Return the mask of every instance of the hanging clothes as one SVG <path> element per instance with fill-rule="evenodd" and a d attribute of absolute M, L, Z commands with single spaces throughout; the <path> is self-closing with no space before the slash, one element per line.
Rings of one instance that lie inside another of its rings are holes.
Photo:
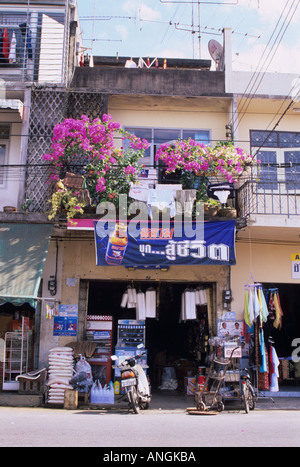
<path fill-rule="evenodd" d="M 146 318 L 146 313 L 145 298 L 145 294 L 142 292 L 138 292 L 136 296 L 137 297 L 136 308 L 136 319 L 139 320 L 145 320 Z"/>
<path fill-rule="evenodd" d="M 282 310 L 280 305 L 280 301 L 278 292 L 277 290 L 274 294 L 274 299 L 275 315 L 275 319 L 273 325 L 276 329 L 280 329 L 282 325 L 282 314 L 283 316 Z"/>
<path fill-rule="evenodd" d="M 269 379 L 270 383 L 270 391 L 274 392 L 278 392 L 279 390 L 278 380 L 279 376 L 279 366 L 280 362 L 277 355 L 274 345 L 270 345 L 270 375 Z"/>
<path fill-rule="evenodd" d="M 3 50 L 3 32 L 5 31 L 1 30 L 0 31 L 0 64 L 5 63 L 5 57 L 4 57 L 2 52 Z"/>
<path fill-rule="evenodd" d="M 156 318 L 156 292 L 154 288 L 151 288 L 147 289 L 145 294 L 146 312 L 146 318 Z"/>
<path fill-rule="evenodd" d="M 261 328 L 259 332 L 260 345 L 261 361 L 261 365 L 258 372 L 258 389 L 263 390 L 269 390 L 269 361 L 267 348 L 265 343 L 264 340 L 263 330 Z"/>
<path fill-rule="evenodd" d="M 264 323 L 267 322 L 268 314 L 269 314 L 267 305 L 264 293 L 262 287 L 259 287 L 258 292 L 259 299 L 261 304 L 261 310 L 262 320 Z"/>
<path fill-rule="evenodd" d="M 274 301 L 274 297 L 273 292 L 270 291 L 269 299 L 268 304 L 269 318 L 271 322 L 274 322 L 276 317 L 276 311 Z"/>
<path fill-rule="evenodd" d="M 33 57 L 32 45 L 31 32 L 29 25 L 25 22 L 20 24 L 19 23 L 19 27 L 23 36 L 25 40 L 25 49 L 28 59 L 30 59 L 30 61 Z"/>
<path fill-rule="evenodd" d="M 254 297 L 253 298 L 253 302 L 254 318 L 256 319 L 259 317 L 261 317 L 261 305 L 258 298 L 257 287 L 254 287 L 254 291 L 253 293 Z"/>
<path fill-rule="evenodd" d="M 251 326 L 253 324 L 254 320 L 254 315 L 253 298 L 253 291 L 251 287 L 249 293 L 249 298 L 248 309 Z"/>
<path fill-rule="evenodd" d="M 245 289 L 244 296 L 244 320 L 248 327 L 250 328 L 251 326 L 249 311 L 249 293 L 247 289 Z"/>
<path fill-rule="evenodd" d="M 182 321 L 189 320 L 193 320 L 197 318 L 196 305 L 196 295 L 195 291 L 188 289 L 187 289 L 182 293 L 181 300 L 181 313 L 180 320 Z"/>
<path fill-rule="evenodd" d="M 152 220 L 153 216 L 153 210 L 162 211 L 170 210 L 170 217 L 174 217 L 176 214 L 175 200 L 174 199 L 173 193 L 171 190 L 157 189 L 148 189 L 148 198 L 147 203 L 149 216 Z"/>
<path fill-rule="evenodd" d="M 196 195 L 197 191 L 192 189 L 190 190 L 177 190 L 176 192 L 175 201 L 179 204 L 175 207 L 177 207 L 177 213 L 180 214 L 185 213 L 189 216 L 191 216 L 192 215 L 194 203 L 196 199 Z M 180 207 L 179 211 L 178 207 Z"/>
<path fill-rule="evenodd" d="M 6 63 L 10 62 L 9 61 L 8 59 L 9 57 L 9 52 L 10 46 L 8 32 L 6 27 L 3 32 L 2 41 L 2 56 L 3 56 Z"/>
<path fill-rule="evenodd" d="M 16 50 L 17 44 L 16 35 L 14 31 L 13 32 L 12 37 L 10 45 L 9 55 L 8 59 L 10 64 L 16 63 L 17 57 Z"/>

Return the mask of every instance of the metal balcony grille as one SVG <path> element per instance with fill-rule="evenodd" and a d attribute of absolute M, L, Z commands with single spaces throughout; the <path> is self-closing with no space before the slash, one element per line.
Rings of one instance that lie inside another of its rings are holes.
<path fill-rule="evenodd" d="M 84 114 L 93 119 L 107 112 L 107 99 L 105 95 L 96 93 L 74 92 L 70 92 L 63 90 L 47 89 L 37 89 L 32 91 L 31 111 L 29 127 L 28 149 L 26 173 L 25 197 L 31 200 L 31 210 L 37 212 L 45 212 L 47 209 L 47 200 L 50 196 L 52 191 L 52 186 L 47 183 L 49 178 L 49 167 L 47 163 L 43 163 L 42 156 L 50 150 L 54 126 L 65 118 L 71 118 L 78 119 Z"/>
<path fill-rule="evenodd" d="M 296 189 L 295 184 L 287 181 L 273 181 L 273 190 L 272 187 L 272 183 L 269 179 L 266 185 L 258 181 L 248 180 L 237 192 L 237 197 L 238 213 L 239 217 L 248 217 L 252 215 L 283 215 L 288 217 L 298 215 L 300 215 L 300 183 Z"/>

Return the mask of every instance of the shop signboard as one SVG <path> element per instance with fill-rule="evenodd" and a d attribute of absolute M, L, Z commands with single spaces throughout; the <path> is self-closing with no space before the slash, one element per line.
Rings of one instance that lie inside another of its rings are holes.
<path fill-rule="evenodd" d="M 58 316 L 54 316 L 54 321 L 53 336 L 77 336 L 77 332 L 78 310 L 78 305 L 66 305 L 60 304 L 59 309 Z"/>
<path fill-rule="evenodd" d="M 100 220 L 94 222 L 94 228 L 96 252 L 96 266 L 113 266 L 122 265 L 128 267 L 168 267 L 172 265 L 235 265 L 235 221 L 193 222 L 188 227 L 174 222 L 165 223 L 161 222 L 154 224 L 150 221 L 130 226 L 130 224 L 105 223 Z"/>
<path fill-rule="evenodd" d="M 300 279 L 300 253 L 296 254 L 292 254 L 291 257 L 291 263 L 292 269 L 291 267 L 292 275 L 292 279 Z"/>

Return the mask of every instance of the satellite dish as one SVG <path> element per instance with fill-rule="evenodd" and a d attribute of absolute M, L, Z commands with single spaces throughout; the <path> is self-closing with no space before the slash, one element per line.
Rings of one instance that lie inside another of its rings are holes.
<path fill-rule="evenodd" d="M 212 58 L 215 62 L 217 66 L 217 70 L 220 70 L 220 66 L 223 59 L 223 48 L 221 44 L 217 41 L 213 39 L 209 41 L 208 45 L 208 49 L 210 54 Z"/>

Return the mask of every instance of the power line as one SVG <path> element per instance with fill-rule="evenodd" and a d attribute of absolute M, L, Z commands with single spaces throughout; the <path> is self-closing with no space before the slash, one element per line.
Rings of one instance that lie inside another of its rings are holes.
<path fill-rule="evenodd" d="M 257 67 L 250 80 L 243 94 L 242 99 L 246 96 L 246 93 L 250 85 L 252 80 L 254 79 L 252 86 L 238 114 L 232 117 L 230 124 L 234 127 L 238 120 L 238 124 L 240 124 L 256 92 L 264 77 L 268 67 L 266 69 L 261 75 L 257 73 L 260 64 L 262 60 L 264 55 L 267 51 L 268 47 L 285 11 L 290 0 L 287 1 L 278 20 L 276 25 L 270 38 L 258 63 Z M 269 66 L 274 57 L 275 54 L 284 35 L 300 3 L 300 0 L 298 0 L 297 4 L 292 15 L 289 20 L 284 30 L 273 54 L 269 62 L 268 66 Z M 271 51 L 274 47 L 276 42 L 281 32 L 294 5 L 296 0 L 293 0 L 293 3 L 290 8 L 278 33 L 272 46 Z M 259 78 L 259 81 L 253 93 L 252 92 L 256 83 Z M 266 58 L 260 69 L 261 71 L 263 66 L 267 59 Z"/>

